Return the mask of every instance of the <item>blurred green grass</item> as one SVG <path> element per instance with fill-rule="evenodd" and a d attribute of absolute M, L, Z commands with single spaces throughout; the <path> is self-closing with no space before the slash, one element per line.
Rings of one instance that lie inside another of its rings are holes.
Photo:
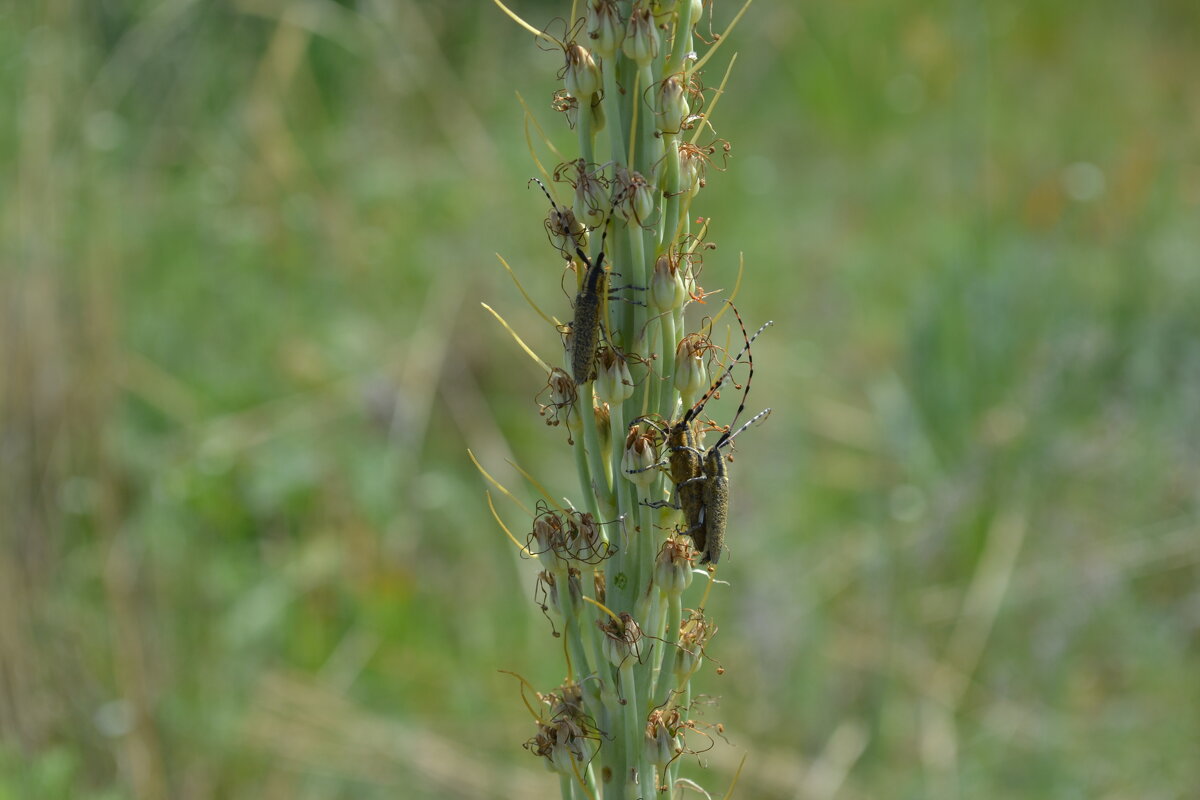
<path fill-rule="evenodd" d="M 533 403 L 540 376 L 477 305 L 491 303 L 544 355 L 558 346 L 494 262 L 500 251 L 545 308 L 567 307 L 543 235 L 515 89 L 554 127 L 546 108 L 558 62 L 484 3 L 51 1 L 0 8 L 0 82 L 11 111 L 0 118 L 2 252 L 0 546 L 0 798 L 521 797 L 554 789 L 519 746 L 529 730 L 509 668 L 546 687 L 562 668 L 530 597 L 532 566 L 517 559 L 489 516 L 467 446 L 510 487 L 520 487 L 507 456 L 549 479 L 570 469 L 561 430 L 544 428 Z M 1195 4 L 866 2 L 755 5 L 730 40 L 739 60 L 713 124 L 735 146 L 727 173 L 712 172 L 696 209 L 715 220 L 704 285 L 731 285 L 741 251 L 748 269 L 739 304 L 750 322 L 777 320 L 757 347 L 753 403 L 776 408 L 766 426 L 740 440 L 726 589 L 709 604 L 722 629 L 713 649 L 727 672 L 701 678 L 730 739 L 706 755 L 717 788 L 749 753 L 738 794 L 750 797 L 1187 797 L 1200 787 L 1200 545 L 1196 485 L 1200 423 L 1200 178 Z M 526 3 L 518 10 L 538 22 L 561 13 L 559 5 Z"/>

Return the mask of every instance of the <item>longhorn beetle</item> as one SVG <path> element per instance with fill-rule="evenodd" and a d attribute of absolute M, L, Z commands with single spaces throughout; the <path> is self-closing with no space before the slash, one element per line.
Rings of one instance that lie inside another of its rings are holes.
<path fill-rule="evenodd" d="M 745 345 L 704 394 L 679 420 L 663 433 L 669 450 L 668 463 L 678 499 L 678 506 L 683 512 L 687 533 L 691 536 L 697 550 L 704 554 L 701 563 L 717 562 L 723 547 L 728 511 L 728 471 L 720 450 L 746 429 L 767 416 L 772 409 L 765 409 L 735 431 L 733 426 L 744 409 L 753 373 L 753 360 L 750 351 L 751 344 L 773 321 L 767 321 L 752 337 L 748 336 L 743 322 L 736 308 L 730 303 L 743 334 Z M 747 355 L 750 368 L 742 400 L 729 427 L 712 447 L 705 451 L 698 449 L 691 424 L 731 374 L 743 354 Z M 654 506 L 671 505 L 657 500 Z"/>
<path fill-rule="evenodd" d="M 571 323 L 570 356 L 572 377 L 577 385 L 582 385 L 590 381 L 594 373 L 594 365 L 601 335 L 601 298 L 617 288 L 628 287 L 607 287 L 608 272 L 604 270 L 604 249 L 612 208 L 603 223 L 604 229 L 598 254 L 594 263 L 588 257 L 579 245 L 577 238 L 572 237 L 577 255 L 586 269 L 582 283 L 574 302 L 574 318 Z M 552 216 L 556 214 L 565 219 L 567 211 L 560 209 L 541 180 L 533 178 L 545 193 L 552 206 Z M 621 199 L 619 194 L 613 199 L 613 209 Z"/>
<path fill-rule="evenodd" d="M 692 479 L 703 483 L 702 496 L 701 519 L 704 529 L 702 549 L 704 553 L 700 563 L 717 562 L 723 549 L 728 514 L 729 496 L 729 486 L 726 459 L 720 452 L 721 448 L 731 443 L 736 436 L 769 415 L 772 409 L 767 408 L 757 414 L 735 431 L 731 428 L 745 407 L 745 395 L 730 427 L 704 455 L 703 476 Z M 752 378 L 753 368 L 751 359 L 750 377 Z M 751 381 L 747 377 L 747 390 Z"/>

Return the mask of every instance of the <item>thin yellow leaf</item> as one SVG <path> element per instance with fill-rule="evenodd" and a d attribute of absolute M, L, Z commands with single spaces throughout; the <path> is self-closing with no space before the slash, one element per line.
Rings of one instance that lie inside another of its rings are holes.
<path fill-rule="evenodd" d="M 752 1 L 753 0 L 746 0 L 742 7 L 722 34 L 716 44 L 693 66 L 693 70 L 700 69 L 728 38 L 731 32 L 746 12 Z"/>
<path fill-rule="evenodd" d="M 538 481 L 529 473 L 512 460 L 506 459 L 506 462 L 515 469 L 533 485 L 553 508 L 560 513 L 565 513 L 564 509 L 557 504 L 542 484 Z"/>
<path fill-rule="evenodd" d="M 609 615 L 613 619 L 619 622 L 620 621 L 620 617 L 605 605 L 588 596 L 584 595 L 583 594 L 582 599 L 594 605 Z"/>
<path fill-rule="evenodd" d="M 504 258 L 497 253 L 497 257 L 506 270 L 524 298 L 533 310 L 545 321 L 549 324 L 558 327 L 562 324 L 557 319 L 552 317 L 548 317 L 537 305 L 523 287 L 512 268 L 507 263 Z"/>
<path fill-rule="evenodd" d="M 528 680 L 518 673 L 514 671 L 500 669 L 499 672 L 513 676 L 521 683 L 521 698 L 527 709 L 535 720 L 541 721 L 541 717 L 529 702 L 525 694 L 525 689 L 528 689 L 536 695 L 537 691 Z"/>
<path fill-rule="evenodd" d="M 495 310 L 485 303 L 480 304 L 493 315 L 518 344 L 534 361 L 540 365 L 547 374 L 551 373 L 551 368 L 527 346 L 519 336 L 503 318 Z"/>
<path fill-rule="evenodd" d="M 731 59 L 721 82 L 714 93 L 713 99 L 704 115 L 703 124 L 697 127 L 691 138 L 690 143 L 695 145 L 706 126 L 715 135 L 716 131 L 711 122 L 716 107 L 724 91 L 737 58 L 737 53 L 735 52 Z"/>
<path fill-rule="evenodd" d="M 470 458 L 480 472 L 488 481 L 526 513 L 532 515 L 532 513 L 527 506 L 504 487 L 492 476 L 484 469 L 471 450 L 468 448 L 468 454 Z"/>
<path fill-rule="evenodd" d="M 556 147 L 543 129 L 527 103 L 518 91 L 516 94 L 519 102 L 525 111 L 527 147 L 545 183 L 552 186 L 553 182 L 549 174 L 536 155 L 529 132 L 530 123 L 538 133 L 547 149 L 551 152 L 560 163 L 568 160 Z"/>
<path fill-rule="evenodd" d="M 748 753 L 744 754 L 734 775 L 729 788 L 722 800 L 728 800 L 731 798 L 745 764 L 748 757 Z"/>
<path fill-rule="evenodd" d="M 499 0 L 492 1 L 508 16 L 521 27 L 538 37 L 545 39 L 554 43 L 565 51 L 566 47 L 561 41 L 542 30 L 535 28 L 506 6 Z"/>
<path fill-rule="evenodd" d="M 485 489 L 485 494 L 489 507 L 493 516 L 501 528 L 511 541 L 526 555 L 536 558 L 538 556 L 533 553 L 515 537 L 503 522 L 494 506 L 490 493 Z"/>
<path fill-rule="evenodd" d="M 739 253 L 739 269 L 733 290 L 726 302 L 712 320 L 714 326 L 732 303 L 737 296 L 741 286 L 744 273 L 744 253 Z"/>

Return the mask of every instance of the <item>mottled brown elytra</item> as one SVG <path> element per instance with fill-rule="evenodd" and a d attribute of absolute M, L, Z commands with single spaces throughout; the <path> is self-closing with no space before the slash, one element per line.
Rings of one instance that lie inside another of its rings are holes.
<path fill-rule="evenodd" d="M 647 504 L 657 507 L 669 506 L 679 508 L 683 514 L 686 533 L 692 537 L 696 550 L 702 554 L 701 563 L 717 562 L 723 549 L 728 516 L 729 494 L 728 468 L 720 451 L 742 432 L 768 415 L 772 409 L 765 409 L 734 431 L 733 426 L 744 409 L 753 374 L 752 343 L 773 321 L 765 322 L 753 336 L 749 336 L 737 309 L 730 303 L 743 334 L 745 345 L 716 379 L 702 397 L 675 423 L 666 429 L 659 428 L 653 421 L 642 418 L 633 422 L 647 422 L 663 434 L 669 455 L 667 461 L 675 488 L 677 504 L 655 501 Z M 728 428 L 711 448 L 703 451 L 697 446 L 693 423 L 704 407 L 729 377 L 744 353 L 747 357 L 749 369 L 742 400 Z M 648 468 L 662 467 L 663 461 Z"/>

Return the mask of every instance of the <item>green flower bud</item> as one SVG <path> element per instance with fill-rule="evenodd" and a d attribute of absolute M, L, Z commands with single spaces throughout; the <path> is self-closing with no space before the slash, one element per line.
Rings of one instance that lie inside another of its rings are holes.
<path fill-rule="evenodd" d="M 646 227 L 654 212 L 658 193 L 646 180 L 642 174 L 619 165 L 615 170 L 614 183 L 614 196 L 619 199 L 613 209 L 618 218 L 628 223 Z"/>
<path fill-rule="evenodd" d="M 648 66 L 658 53 L 660 42 L 660 37 L 650 10 L 638 3 L 632 10 L 626 28 L 626 36 L 622 44 L 622 49 L 625 55 L 636 63 L 641 68 Z"/>
<path fill-rule="evenodd" d="M 640 173 L 633 172 L 633 195 L 632 202 L 635 215 L 640 224 L 644 225 L 651 219 L 655 209 L 657 194 Z"/>
<path fill-rule="evenodd" d="M 654 269 L 651 279 L 651 301 L 657 311 L 664 312 L 682 307 L 683 303 L 687 296 L 683 281 L 674 259 L 668 253 L 659 256 L 656 260 Z"/>
<path fill-rule="evenodd" d="M 695 274 L 691 263 L 689 262 L 688 268 L 683 271 L 683 284 L 686 297 L 684 299 L 685 303 L 688 298 L 696 298 L 699 296 L 697 283 L 695 278 Z"/>
<path fill-rule="evenodd" d="M 689 649 L 681 645 L 676 649 L 672 671 L 675 678 L 680 684 L 686 682 L 689 678 L 699 667 L 703 660 L 702 653 L 697 649 Z"/>
<path fill-rule="evenodd" d="M 681 148 L 679 163 L 679 172 L 681 192 L 686 192 L 689 197 L 695 197 L 702 185 L 703 163 L 688 149 Z"/>
<path fill-rule="evenodd" d="M 567 92 L 582 103 L 590 105 L 592 100 L 592 96 L 599 91 L 601 84 L 601 73 L 591 53 L 581 45 L 573 44 L 567 47 L 566 56 L 565 85 Z"/>
<path fill-rule="evenodd" d="M 578 429 L 578 423 L 573 424 L 570 416 L 576 400 L 576 385 L 570 375 L 564 370 L 556 367 L 551 370 L 546 386 L 535 398 L 539 408 L 539 414 L 544 417 L 548 426 L 557 426 L 565 420 L 568 424 L 568 429 Z M 542 399 L 548 392 L 550 401 L 543 404 Z M 568 433 L 568 443 L 573 443 L 570 433 Z"/>
<path fill-rule="evenodd" d="M 569 512 L 571 519 L 568 524 L 567 549 L 572 558 L 588 563 L 597 563 L 607 557 L 611 549 L 593 515 L 589 512 Z"/>
<path fill-rule="evenodd" d="M 603 348 L 597 356 L 597 374 L 595 382 L 595 393 L 602 402 L 612 405 L 622 402 L 633 395 L 633 381 L 626 361 L 611 348 Z"/>
<path fill-rule="evenodd" d="M 586 29 L 596 52 L 606 59 L 613 57 L 625 37 L 625 30 L 621 20 L 619 7 L 616 0 L 593 0 L 588 4 Z"/>
<path fill-rule="evenodd" d="M 644 489 L 653 484 L 657 477 L 658 471 L 653 468 L 657 462 L 657 457 L 654 451 L 651 434 L 641 430 L 636 426 L 631 428 L 627 437 L 621 465 L 623 474 L 636 485 Z"/>
<path fill-rule="evenodd" d="M 688 536 L 670 537 L 659 551 L 654 568 L 654 582 L 663 592 L 670 596 L 678 596 L 689 586 L 693 577 L 692 557 L 693 553 Z"/>
<path fill-rule="evenodd" d="M 550 210 L 544 224 L 553 244 L 566 259 L 574 256 L 576 247 L 582 249 L 586 247 L 587 239 L 587 230 L 583 223 L 578 220 L 575 213 L 568 207 L 555 205 Z"/>
<path fill-rule="evenodd" d="M 697 336 L 685 336 L 676 348 L 676 365 L 673 385 L 680 394 L 685 406 L 692 406 L 700 395 L 706 391 L 709 385 L 709 377 L 703 357 L 704 349 Z"/>
<path fill-rule="evenodd" d="M 578 713 L 563 713 L 552 717 L 551 723 L 538 721 L 538 732 L 523 746 L 533 753 L 544 758 L 548 769 L 569 776 L 574 776 L 580 765 L 588 763 L 594 755 L 598 745 L 595 739 L 594 731 L 590 731 L 587 724 Z"/>
<path fill-rule="evenodd" d="M 649 716 L 644 738 L 644 755 L 647 761 L 660 769 L 664 769 L 669 762 L 676 757 L 681 745 L 676 735 L 681 721 L 678 710 L 664 711 L 656 708 Z"/>
<path fill-rule="evenodd" d="M 605 657 L 613 666 L 620 667 L 630 659 L 640 660 L 640 641 L 643 635 L 640 628 L 629 613 L 621 613 L 618 619 L 607 618 L 596 623 L 604 635 L 602 650 Z"/>
<path fill-rule="evenodd" d="M 690 113 L 690 109 L 682 81 L 679 75 L 671 75 L 660 83 L 656 95 L 656 117 L 658 129 L 665 133 L 676 133 L 680 131 L 684 120 Z"/>
<path fill-rule="evenodd" d="M 589 173 L 581 169 L 575 183 L 574 213 L 577 218 L 584 221 L 588 226 L 597 227 L 603 222 L 608 206 L 608 200 L 605 188 L 594 173 Z"/>
<path fill-rule="evenodd" d="M 703 648 L 716 632 L 716 627 L 699 611 L 695 611 L 680 625 L 679 645 L 676 649 L 672 671 L 675 678 L 680 684 L 685 683 L 703 662 Z"/>
<path fill-rule="evenodd" d="M 567 542 L 563 518 L 556 512 L 546 508 L 544 504 L 539 504 L 540 513 L 534 518 L 533 527 L 528 546 L 532 553 L 541 556 L 548 567 L 555 568 L 567 568 L 568 564 L 563 557 L 567 549 Z"/>

